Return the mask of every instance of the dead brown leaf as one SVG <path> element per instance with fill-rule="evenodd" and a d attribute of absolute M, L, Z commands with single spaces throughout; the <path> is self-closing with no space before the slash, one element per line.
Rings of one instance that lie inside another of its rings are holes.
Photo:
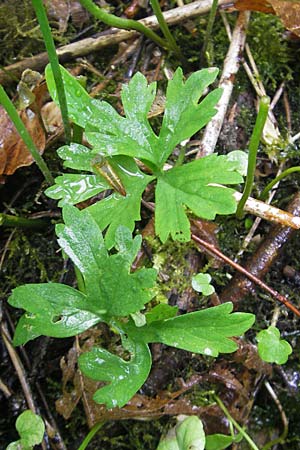
<path fill-rule="evenodd" d="M 0 175 L 12 175 L 19 167 L 31 165 L 34 161 L 34 160 L 23 141 L 20 137 L 4 108 L 0 105 L 0 133 L 1 137 L 0 144 Z M 33 140 L 40 153 L 42 154 L 44 150 L 46 141 L 45 134 L 38 117 L 29 107 L 19 113 L 22 120 Z"/>
<path fill-rule="evenodd" d="M 265 13 L 270 13 L 275 14 L 275 12 L 272 6 L 271 5 L 269 0 L 237 0 L 234 5 L 235 8 L 240 11 L 245 11 L 245 10 L 262 12 Z"/>
<path fill-rule="evenodd" d="M 235 8 L 240 11 L 248 10 L 253 11 L 257 11 L 265 13 L 270 13 L 278 16 L 282 22 L 286 29 L 287 29 L 298 36 L 300 36 L 300 2 L 297 0 L 237 0 L 234 5 Z"/>
<path fill-rule="evenodd" d="M 268 0 L 274 9 L 276 14 L 281 20 L 284 26 L 290 31 L 300 37 L 300 2 L 297 2 L 289 0 Z"/>

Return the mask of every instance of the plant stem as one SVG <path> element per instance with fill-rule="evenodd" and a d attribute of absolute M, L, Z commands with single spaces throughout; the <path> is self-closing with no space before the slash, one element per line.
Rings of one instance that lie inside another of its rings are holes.
<path fill-rule="evenodd" d="M 252 449 L 255 450 L 259 450 L 259 449 L 254 442 L 241 426 L 235 421 L 219 397 L 218 397 L 215 393 L 214 398 L 220 408 L 228 419 L 235 427 L 240 433 L 247 441 Z"/>
<path fill-rule="evenodd" d="M 202 62 L 207 61 L 210 66 L 211 64 L 211 59 L 210 55 L 206 55 L 211 39 L 212 31 L 216 15 L 218 4 L 218 0 L 213 0 L 208 20 L 203 46 L 201 52 L 201 58 Z"/>
<path fill-rule="evenodd" d="M 259 109 L 252 135 L 250 140 L 249 147 L 248 166 L 247 171 L 247 175 L 244 190 L 241 198 L 238 204 L 236 214 L 237 218 L 241 219 L 243 215 L 243 209 L 246 202 L 251 192 L 253 184 L 256 164 L 256 158 L 259 144 L 260 140 L 267 117 L 268 113 L 270 100 L 268 96 L 263 96 L 260 100 Z"/>
<path fill-rule="evenodd" d="M 44 40 L 45 46 L 47 51 L 55 82 L 56 86 L 59 103 L 64 127 L 65 133 L 65 137 L 68 144 L 71 140 L 71 130 L 69 121 L 68 116 L 68 111 L 66 98 L 63 81 L 61 73 L 59 66 L 59 62 L 51 32 L 45 9 L 42 0 L 32 0 L 32 2 L 41 30 Z"/>
<path fill-rule="evenodd" d="M 180 49 L 179 49 L 174 38 L 162 13 L 158 0 L 150 0 L 151 5 L 159 24 L 162 32 L 165 38 L 169 44 L 169 46 L 174 52 L 177 56 L 181 58 L 182 57 Z"/>
<path fill-rule="evenodd" d="M 100 423 L 95 424 L 84 439 L 78 450 L 85 450 L 88 445 L 97 432 L 101 429 L 105 422 L 98 422 Z"/>
<path fill-rule="evenodd" d="M 49 184 L 53 184 L 54 180 L 49 169 L 44 160 L 40 154 L 33 141 L 31 136 L 26 128 L 17 111 L 15 107 L 7 95 L 5 91 L 0 84 L 0 102 L 3 106 L 13 123 L 22 140 L 23 140 L 33 158 Z"/>
<path fill-rule="evenodd" d="M 46 226 L 47 225 L 47 221 L 43 219 L 32 219 L 21 217 L 1 213 L 0 216 L 0 226 L 13 227 L 32 228 L 30 229 L 37 228 L 42 228 Z"/>
<path fill-rule="evenodd" d="M 269 183 L 267 185 L 263 190 L 259 198 L 261 199 L 259 200 L 265 200 L 269 191 L 273 188 L 274 185 L 290 174 L 291 174 L 295 172 L 300 172 L 300 166 L 296 166 L 289 168 L 284 171 Z"/>
<path fill-rule="evenodd" d="M 108 25 L 112 27 L 129 30 L 135 30 L 143 34 L 147 37 L 151 39 L 155 42 L 160 46 L 164 48 L 169 48 L 169 43 L 167 42 L 154 32 L 150 29 L 145 26 L 141 23 L 134 20 L 121 18 L 107 12 L 102 8 L 99 7 L 90 0 L 80 0 L 80 2 L 93 16 L 102 21 Z"/>

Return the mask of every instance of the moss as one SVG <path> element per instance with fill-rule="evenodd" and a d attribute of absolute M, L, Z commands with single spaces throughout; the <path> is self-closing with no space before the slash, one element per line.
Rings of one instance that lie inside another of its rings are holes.
<path fill-rule="evenodd" d="M 282 81 L 291 79 L 291 69 L 289 65 L 291 61 L 291 56 L 287 42 L 284 38 L 284 28 L 279 18 L 272 15 L 260 13 L 254 13 L 251 18 L 247 39 L 257 65 L 261 77 L 267 90 L 269 89 L 274 90 Z"/>
<path fill-rule="evenodd" d="M 0 6 L 0 51 L 1 57 L 0 64 L 5 65 L 13 62 L 14 58 L 21 59 L 33 53 L 45 50 L 44 49 L 44 44 L 37 23 L 32 5 L 30 0 L 5 0 Z"/>

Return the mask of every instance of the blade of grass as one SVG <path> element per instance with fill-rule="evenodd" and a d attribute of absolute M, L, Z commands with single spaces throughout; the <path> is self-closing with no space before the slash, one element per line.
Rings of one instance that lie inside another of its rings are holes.
<path fill-rule="evenodd" d="M 179 48 L 176 43 L 175 39 L 171 33 L 167 23 L 162 13 L 158 0 L 150 0 L 151 5 L 159 24 L 162 32 L 169 44 L 170 49 L 172 49 L 177 56 L 181 58 L 182 58 L 181 52 Z"/>
<path fill-rule="evenodd" d="M 209 16 L 203 45 L 201 52 L 201 59 L 204 66 L 204 64 L 205 59 L 210 67 L 212 64 L 211 45 L 211 41 L 212 31 L 215 19 L 218 6 L 218 0 L 213 0 Z"/>
<path fill-rule="evenodd" d="M 290 168 L 289 168 L 284 171 L 269 183 L 266 186 L 263 190 L 259 198 L 263 201 L 266 199 L 268 193 L 273 187 L 275 185 L 284 178 L 289 175 L 296 172 L 300 172 L 300 166 L 295 166 Z"/>
<path fill-rule="evenodd" d="M 17 111 L 15 107 L 7 95 L 5 91 L 0 84 L 0 102 L 6 111 L 13 123 L 22 140 L 23 140 L 33 158 L 49 184 L 53 184 L 54 180 L 49 169 L 34 143 L 31 136 L 26 128 Z"/>
<path fill-rule="evenodd" d="M 68 111 L 66 97 L 62 78 L 59 66 L 59 62 L 49 24 L 44 6 L 42 0 L 31 0 L 39 23 L 44 40 L 45 46 L 47 51 L 53 74 L 56 86 L 60 108 L 65 132 L 66 143 L 70 143 L 71 139 L 71 130 L 69 121 L 68 116 Z"/>

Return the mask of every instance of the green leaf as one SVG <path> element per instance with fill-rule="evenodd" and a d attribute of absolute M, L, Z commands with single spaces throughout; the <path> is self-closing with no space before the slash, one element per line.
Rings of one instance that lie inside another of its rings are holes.
<path fill-rule="evenodd" d="M 255 315 L 246 313 L 231 313 L 233 308 L 233 304 L 229 302 L 218 306 L 172 318 L 159 322 L 154 322 L 145 327 L 139 328 L 139 332 L 144 334 L 143 339 L 148 342 L 161 342 L 167 345 L 193 352 L 216 357 L 220 353 L 229 353 L 237 350 L 237 344 L 229 338 L 241 335 L 251 327 L 255 320 Z"/>
<path fill-rule="evenodd" d="M 246 152 L 239 150 L 236 150 L 232 151 L 226 155 L 227 160 L 231 163 L 233 168 L 239 173 L 243 176 L 246 176 L 247 174 L 248 160 L 248 156 Z"/>
<path fill-rule="evenodd" d="M 41 443 L 43 439 L 45 428 L 44 422 L 40 417 L 29 410 L 28 410 L 19 415 L 16 421 L 16 428 L 21 438 L 22 445 L 33 446 L 37 445 Z"/>
<path fill-rule="evenodd" d="M 147 378 L 151 367 L 151 354 L 147 345 L 143 342 L 136 340 L 129 343 L 129 350 L 131 354 L 131 359 L 127 361 L 103 349 L 95 348 L 91 351 L 81 355 L 79 359 L 79 364 L 80 368 L 85 375 L 95 380 L 108 382 L 108 384 L 96 391 L 93 398 L 96 402 L 105 404 L 107 408 L 120 407 L 124 406 L 133 396 L 143 384 Z"/>
<path fill-rule="evenodd" d="M 161 440 L 156 450 L 203 450 L 205 443 L 205 436 L 202 423 L 197 416 L 193 416 L 187 417 L 183 416 L 184 418 L 174 428 L 170 430 L 165 438 Z"/>
<path fill-rule="evenodd" d="M 205 450 L 221 450 L 225 449 L 235 442 L 240 442 L 243 437 L 244 436 L 238 435 L 234 436 L 230 436 L 222 434 L 213 434 L 211 435 L 207 435 L 206 437 L 206 441 Z"/>
<path fill-rule="evenodd" d="M 71 75 L 63 66 L 60 66 L 60 70 L 62 75 L 65 90 L 68 109 L 68 114 L 71 120 L 84 129 L 85 129 L 88 124 L 93 123 L 97 124 L 100 129 L 104 127 L 108 129 L 113 123 L 113 119 L 120 117 L 113 107 L 109 104 L 103 101 L 92 99 L 76 78 Z M 48 88 L 50 95 L 57 105 L 59 104 L 55 83 L 50 63 L 45 68 L 45 75 Z"/>
<path fill-rule="evenodd" d="M 167 239 L 170 233 L 172 238 L 184 242 L 190 240 L 190 226 L 184 206 L 187 206 L 193 213 L 202 218 L 211 220 L 215 218 L 216 214 L 230 214 L 235 212 L 236 208 L 236 202 L 233 196 L 234 190 L 220 186 L 214 184 L 236 184 L 243 181 L 241 175 L 236 172 L 225 156 L 219 156 L 214 154 L 179 167 L 174 168 L 159 175 L 156 191 L 156 200 L 155 223 L 156 232 L 164 243 Z"/>
<path fill-rule="evenodd" d="M 100 309 L 106 311 L 107 317 L 116 316 L 126 316 L 139 310 L 153 297 L 152 289 L 155 283 L 156 273 L 155 269 L 142 269 L 130 274 L 130 266 L 136 254 L 142 239 L 138 236 L 130 242 L 129 234 L 122 228 L 117 231 L 117 246 L 121 249 L 120 253 L 109 256 L 105 247 L 103 238 L 98 226 L 88 209 L 81 211 L 74 207 L 64 207 L 63 214 L 65 225 L 57 226 L 58 241 L 61 247 L 79 269 L 84 278 L 89 305 L 89 309 L 97 314 Z"/>
<path fill-rule="evenodd" d="M 56 184 L 46 189 L 45 193 L 49 198 L 60 200 L 57 205 L 61 207 L 65 205 L 76 204 L 86 200 L 110 188 L 109 184 L 98 175 L 76 174 L 65 174 L 54 179 Z"/>
<path fill-rule="evenodd" d="M 263 360 L 267 362 L 280 364 L 284 364 L 288 361 L 288 357 L 292 352 L 292 348 L 289 343 L 285 340 L 280 339 L 280 332 L 277 328 L 273 326 L 269 326 L 267 330 L 263 330 L 258 333 L 256 338 L 258 342 L 258 352 L 260 356 Z"/>
<path fill-rule="evenodd" d="M 87 295 L 95 298 L 99 298 L 101 294 L 101 290 L 99 282 L 100 275 L 99 271 L 99 267 L 107 262 L 108 256 L 103 237 L 96 222 L 86 209 L 80 212 L 77 208 L 69 206 L 64 206 L 63 213 L 64 225 L 61 224 L 56 227 L 56 233 L 58 237 L 58 242 L 60 246 L 77 267 L 83 276 L 85 281 Z"/>
<path fill-rule="evenodd" d="M 137 167 L 135 162 L 126 157 L 119 157 L 114 160 L 118 162 L 115 168 L 116 172 L 125 188 L 127 195 L 125 196 L 115 193 L 87 208 L 97 223 L 101 230 L 107 229 L 105 237 L 105 241 L 108 248 L 110 248 L 114 245 L 116 232 L 117 228 L 121 225 L 125 226 L 132 232 L 136 221 L 140 220 L 140 211 L 142 194 L 149 182 L 153 180 L 153 177 L 143 174 Z"/>
<path fill-rule="evenodd" d="M 184 84 L 182 69 L 178 68 L 175 73 L 173 79 L 169 81 L 166 96 L 166 104 L 164 116 L 159 138 L 159 146 L 160 150 L 159 161 L 159 167 L 162 167 L 164 163 L 175 147 L 180 142 L 189 138 L 209 122 L 216 112 L 215 106 L 222 94 L 222 89 L 217 89 L 207 95 L 203 101 L 199 104 L 199 99 L 203 94 L 204 90 L 215 80 L 219 70 L 215 68 L 204 69 L 193 73 Z"/>
<path fill-rule="evenodd" d="M 191 416 L 184 419 L 176 428 L 176 436 L 178 444 L 179 450 L 203 450 L 205 445 L 205 436 L 202 423 L 200 419 L 196 416 Z"/>
<path fill-rule="evenodd" d="M 45 426 L 43 421 L 40 417 L 29 410 L 27 410 L 20 414 L 16 421 L 16 428 L 21 438 L 20 440 L 10 443 L 6 448 L 6 450 L 31 450 L 34 446 L 39 444 L 42 442 L 45 430 Z"/>
<path fill-rule="evenodd" d="M 92 166 L 92 161 L 94 157 L 98 154 L 98 151 L 89 148 L 77 143 L 71 143 L 70 145 L 66 145 L 61 147 L 57 150 L 58 156 L 64 160 L 64 166 L 72 169 L 88 171 L 93 171 Z"/>
<path fill-rule="evenodd" d="M 199 104 L 198 102 L 206 87 L 215 80 L 218 70 L 212 68 L 194 72 L 184 84 L 181 68 L 177 69 L 173 79 L 169 83 L 167 91 L 165 113 L 159 138 L 154 133 L 148 121 L 147 116 L 155 96 L 156 87 L 155 82 L 147 86 L 147 80 L 141 73 L 137 73 L 123 89 L 121 94 L 126 117 L 120 116 L 107 102 L 92 99 L 82 87 L 79 82 L 61 66 L 62 77 L 65 87 L 69 116 L 76 123 L 85 129 L 88 141 L 101 153 L 108 156 L 123 155 L 134 157 L 150 162 L 158 168 L 162 168 L 163 164 L 179 142 L 190 137 L 205 125 L 216 112 L 214 107 L 220 97 L 221 93 L 219 89 L 213 91 Z M 58 103 L 57 93 L 50 65 L 47 65 L 45 72 L 49 92 L 56 103 Z"/>
<path fill-rule="evenodd" d="M 65 285 L 56 283 L 24 285 L 13 290 L 9 303 L 13 306 L 25 309 L 27 313 L 21 317 L 16 330 L 14 341 L 17 346 L 41 335 L 60 337 L 73 336 L 89 328 L 100 321 L 109 321 L 112 316 L 122 317 L 139 311 L 154 295 L 153 289 L 157 272 L 153 269 L 142 269 L 130 274 L 130 267 L 140 246 L 141 240 L 139 236 L 132 239 L 129 231 L 121 227 L 117 232 L 116 239 L 120 252 L 109 256 L 100 230 L 93 218 L 87 210 L 79 211 L 76 207 L 66 206 L 63 210 L 64 224 L 57 225 L 56 229 L 60 246 L 71 259 L 83 275 L 85 286 L 85 294 Z"/>
<path fill-rule="evenodd" d="M 146 318 L 147 324 L 149 324 L 153 322 L 159 321 L 175 317 L 178 311 L 178 307 L 176 306 L 169 306 L 171 305 L 161 303 L 156 306 L 146 313 Z"/>
<path fill-rule="evenodd" d="M 31 284 L 20 286 L 14 289 L 12 294 L 9 300 L 9 304 L 17 308 L 21 308 L 27 311 L 20 319 L 16 328 L 14 339 L 14 345 L 19 345 L 24 344 L 28 341 L 42 335 L 54 337 L 68 337 L 73 336 L 82 332 L 99 322 L 101 320 L 99 316 L 88 310 L 87 300 L 85 295 L 69 286 L 55 283 L 50 283 L 46 284 Z"/>
<path fill-rule="evenodd" d="M 211 278 L 212 277 L 208 274 L 204 274 L 200 273 L 192 277 L 192 288 L 198 292 L 203 293 L 203 295 L 208 296 L 214 293 L 215 291 L 214 287 L 210 284 Z"/>

